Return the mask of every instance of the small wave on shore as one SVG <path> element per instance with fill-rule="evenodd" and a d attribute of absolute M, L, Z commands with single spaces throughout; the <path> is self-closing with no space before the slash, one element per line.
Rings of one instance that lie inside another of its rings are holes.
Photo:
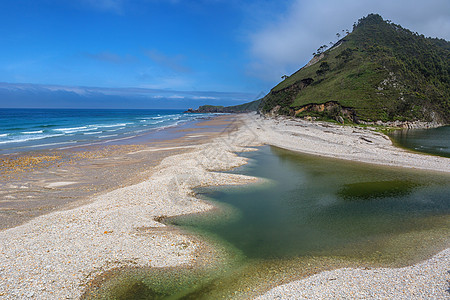
<path fill-rule="evenodd" d="M 19 151 L 24 152 L 37 149 L 50 149 L 55 145 L 61 146 L 70 145 L 84 145 L 101 142 L 107 142 L 112 138 L 128 138 L 151 131 L 178 125 L 178 124 L 202 118 L 209 114 L 184 114 L 180 111 L 172 110 L 81 110 L 59 109 L 7 109 L 0 112 L 0 154 L 6 154 Z"/>

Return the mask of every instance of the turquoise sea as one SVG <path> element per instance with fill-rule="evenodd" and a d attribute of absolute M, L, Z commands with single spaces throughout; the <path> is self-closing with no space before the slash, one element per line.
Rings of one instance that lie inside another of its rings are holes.
<path fill-rule="evenodd" d="M 42 149 L 64 148 L 82 145 L 87 145 L 124 140 L 143 134 L 195 120 L 211 116 L 210 114 L 185 114 L 180 110 L 107 110 L 85 109 L 0 109 L 0 154 L 14 153 Z"/>

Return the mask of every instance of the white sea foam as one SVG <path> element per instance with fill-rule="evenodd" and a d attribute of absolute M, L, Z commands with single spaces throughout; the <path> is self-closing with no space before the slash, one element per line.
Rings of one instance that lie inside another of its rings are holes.
<path fill-rule="evenodd" d="M 171 114 L 167 115 L 162 115 L 146 116 L 136 117 L 133 121 L 120 119 L 99 121 L 86 124 L 68 124 L 65 126 L 61 123 L 57 126 L 53 125 L 49 128 L 40 130 L 32 130 L 37 128 L 33 126 L 29 128 L 16 128 L 15 132 L 7 133 L 4 131 L 0 133 L 0 145 L 2 145 L 0 151 L 12 147 L 28 148 L 49 147 L 56 145 L 63 145 L 73 143 L 65 140 L 69 139 L 78 145 L 85 144 L 96 141 L 99 143 L 106 141 L 113 141 L 124 138 L 130 138 L 130 134 L 139 134 L 153 130 L 157 131 L 176 126 L 181 123 L 190 121 L 201 118 L 199 114 L 194 115 Z M 47 138 L 62 137 L 58 138 L 47 140 Z M 23 146 L 19 145 L 24 142 Z"/>
<path fill-rule="evenodd" d="M 64 128 L 58 128 L 53 130 L 60 132 L 63 132 L 67 134 L 70 133 L 74 133 L 82 131 L 84 131 L 89 128 L 86 126 L 82 126 L 80 127 Z"/>
<path fill-rule="evenodd" d="M 50 135 L 32 136 L 28 135 L 24 136 L 19 136 L 15 137 L 12 139 L 4 141 L 0 141 L 0 144 L 4 144 L 17 143 L 30 141 L 34 140 L 38 140 L 53 137 L 62 136 L 65 134 L 53 134 L 55 135 Z"/>
<path fill-rule="evenodd" d="M 111 135 L 107 135 L 99 136 L 99 138 L 103 138 L 110 137 L 118 136 L 118 134 L 115 134 Z"/>
<path fill-rule="evenodd" d="M 59 132 L 63 132 L 66 134 L 70 134 L 80 132 L 90 131 L 99 129 L 99 125 L 88 125 L 84 126 L 68 128 L 62 128 L 54 129 L 54 130 Z"/>
<path fill-rule="evenodd" d="M 22 132 L 22 134 L 36 134 L 43 133 L 43 130 L 37 130 L 39 131 L 34 131 Z"/>
<path fill-rule="evenodd" d="M 115 124 L 101 124 L 95 125 L 99 128 L 109 128 L 125 126 L 133 124 L 134 123 L 119 123 Z"/>
<path fill-rule="evenodd" d="M 158 124 L 166 121 L 164 120 L 153 120 L 153 122 L 152 122 L 149 120 L 142 120 L 139 122 L 145 122 L 145 125 L 143 126 L 149 125 L 153 125 Z"/>
<path fill-rule="evenodd" d="M 140 120 L 152 120 L 161 119 L 164 117 L 160 116 L 155 116 L 157 117 L 150 117 L 140 118 Z"/>

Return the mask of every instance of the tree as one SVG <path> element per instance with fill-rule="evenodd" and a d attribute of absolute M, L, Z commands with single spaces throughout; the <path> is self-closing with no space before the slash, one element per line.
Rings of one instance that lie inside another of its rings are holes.
<path fill-rule="evenodd" d="M 340 54 L 335 57 L 335 58 L 340 59 L 342 59 L 345 63 L 349 61 L 352 56 L 353 52 L 354 51 L 350 48 L 346 48 L 348 49 L 343 50 Z"/>
<path fill-rule="evenodd" d="M 329 66 L 328 62 L 325 61 L 321 63 L 318 70 L 316 72 L 317 75 L 320 76 L 325 75 L 326 72 L 330 70 L 330 64 Z"/>
<path fill-rule="evenodd" d="M 327 45 L 324 45 L 320 46 L 317 50 L 317 55 L 319 55 L 323 53 L 328 47 Z"/>

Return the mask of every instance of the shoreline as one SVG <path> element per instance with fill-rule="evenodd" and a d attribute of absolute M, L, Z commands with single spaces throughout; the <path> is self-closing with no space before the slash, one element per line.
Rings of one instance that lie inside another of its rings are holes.
<path fill-rule="evenodd" d="M 341 268 L 329 271 L 324 271 L 308 277 L 275 287 L 254 300 L 273 299 L 443 299 L 448 297 L 448 284 L 450 277 L 448 273 L 448 266 L 450 262 L 450 247 L 424 261 L 410 266 L 398 268 Z"/>
<path fill-rule="evenodd" d="M 62 150 L 46 150 L 32 151 L 0 159 L 0 230 L 19 225 L 39 215 L 89 202 L 88 198 L 125 186 L 134 184 L 145 180 L 151 173 L 152 168 L 159 164 L 162 159 L 168 156 L 189 151 L 199 144 L 208 141 L 218 135 L 225 127 L 210 119 L 204 119 L 196 121 L 185 123 L 177 127 L 172 127 L 165 130 L 151 131 L 141 139 L 134 140 L 132 144 L 111 145 L 107 143 L 95 146 L 81 146 L 74 148 Z"/>
<path fill-rule="evenodd" d="M 188 152 L 165 157 L 160 164 L 152 168 L 150 177 L 142 182 L 117 189 L 93 197 L 85 204 L 73 208 L 55 211 L 32 219 L 24 224 L 0 231 L 0 280 L 5 283 L 0 287 L 0 295 L 6 299 L 13 299 L 18 297 L 55 298 L 79 298 L 90 280 L 103 272 L 123 266 L 162 267 L 191 266 L 195 264 L 195 254 L 199 246 L 187 236 L 178 231 L 166 232 L 160 228 L 168 227 L 156 220 L 162 216 L 173 216 L 204 211 L 211 209 L 211 205 L 194 197 L 191 190 L 194 187 L 210 185 L 243 184 L 255 181 L 255 178 L 212 171 L 223 171 L 244 164 L 246 160 L 231 152 L 227 142 L 205 142 L 205 138 L 201 137 L 201 142 Z M 215 118 L 207 127 L 215 126 L 219 129 L 218 136 L 232 135 L 236 128 L 229 126 L 235 117 Z M 237 146 L 233 146 L 233 151 L 243 150 Z M 222 124 L 225 129 L 220 130 Z"/>
<path fill-rule="evenodd" d="M 409 151 L 395 146 L 389 137 L 383 134 L 367 128 L 343 126 L 324 122 L 314 122 L 297 119 L 280 118 L 274 119 L 254 115 L 247 119 L 246 125 L 263 143 L 279 147 L 284 149 L 313 155 L 387 166 L 417 169 L 450 173 L 450 158 Z"/>
<path fill-rule="evenodd" d="M 253 115 L 246 115 L 245 119 L 238 116 L 229 117 L 226 131 L 208 141 L 203 140 L 185 153 L 170 155 L 162 159 L 158 166 L 153 166 L 148 179 L 139 183 L 119 188 L 94 197 L 87 203 L 74 208 L 52 212 L 33 219 L 24 224 L 0 232 L 0 279 L 7 285 L 0 287 L 0 296 L 10 299 L 20 296 L 24 297 L 79 298 L 89 282 L 97 276 L 109 270 L 126 266 L 159 267 L 196 266 L 195 253 L 199 248 L 192 238 L 176 231 L 168 233 L 163 230 L 168 227 L 156 220 L 163 216 L 168 217 L 211 210 L 212 206 L 195 197 L 191 188 L 212 185 L 234 185 L 255 182 L 257 178 L 241 175 L 220 172 L 245 164 L 247 160 L 235 155 L 239 151 L 250 151 L 251 147 L 272 142 L 277 146 L 286 149 L 286 140 L 292 143 L 296 133 L 298 138 L 304 138 L 325 157 L 326 149 L 319 149 L 317 145 L 324 145 L 333 151 L 340 148 L 323 138 L 314 141 L 306 132 L 290 131 L 295 127 L 311 130 L 316 135 L 319 126 L 322 131 L 330 131 L 330 125 L 324 126 L 306 122 L 289 124 L 289 121 L 280 121 L 281 125 L 275 120 L 259 120 Z M 384 137 L 377 133 L 373 133 L 373 138 L 381 142 L 381 148 L 385 150 L 400 149 L 387 145 Z M 368 152 L 372 143 L 364 144 L 362 139 L 362 153 Z M 435 165 L 436 161 L 425 159 L 428 163 L 424 169 L 428 170 Z M 148 148 L 137 150 L 142 154 L 159 150 Z M 418 167 L 407 154 L 408 167 Z M 383 157 L 377 164 L 386 164 L 390 161 Z M 357 129 L 356 142 L 360 140 L 361 132 Z M 355 159 L 358 155 L 344 157 L 344 159 Z M 450 169 L 440 167 L 442 171 L 450 173 Z M 373 155 L 368 163 L 376 163 Z M 439 255 L 435 255 L 424 263 L 428 263 Z M 346 149 L 356 146 L 350 142 Z M 302 152 L 306 147 L 300 147 L 297 151 Z M 338 129 L 332 128 L 333 136 Z M 341 136 L 348 133 L 345 129 Z M 418 155 L 422 160 L 424 155 Z M 368 134 L 366 129 L 363 136 Z"/>
<path fill-rule="evenodd" d="M 450 173 L 450 158 L 413 152 L 395 146 L 387 136 L 369 129 L 347 127 L 326 123 L 287 119 L 268 119 L 254 115 L 246 125 L 267 144 L 293 151 L 313 155 L 386 166 L 416 169 L 432 172 Z M 341 268 L 330 271 L 324 271 L 311 276 L 272 288 L 256 299 L 300 299 L 307 298 L 331 299 L 404 298 L 410 298 L 421 299 L 433 297 L 444 298 L 448 295 L 448 283 L 450 279 L 448 268 L 450 261 L 450 244 L 447 248 L 419 263 L 400 268 L 374 268 L 370 269 L 352 268 Z"/>
<path fill-rule="evenodd" d="M 92 116 L 88 116 L 85 123 L 62 123 L 58 125 L 61 115 L 56 115 L 57 121 L 53 122 L 55 124 L 45 125 L 48 121 L 45 117 L 42 124 L 34 123 L 29 126 L 34 126 L 37 130 L 25 132 L 14 132 L 15 128 L 9 129 L 11 131 L 3 136 L 10 137 L 15 134 L 47 134 L 43 136 L 29 136 L 16 140 L 12 139 L 3 141 L 0 151 L 0 159 L 5 156 L 12 156 L 35 152 L 56 151 L 88 148 L 94 146 L 139 144 L 153 140 L 161 139 L 159 132 L 164 131 L 162 139 L 168 139 L 165 137 L 169 134 L 175 135 L 172 138 L 181 137 L 176 135 L 176 128 L 191 127 L 193 124 L 216 117 L 211 114 L 203 114 L 194 118 L 188 117 L 179 110 L 154 109 L 146 110 L 130 110 L 124 109 L 117 112 L 144 112 L 144 115 L 132 115 L 130 119 L 126 120 L 130 115 L 124 114 L 106 116 L 115 110 L 99 110 L 107 113 L 98 119 L 92 119 Z M 51 112 L 62 112 L 67 113 L 71 109 L 50 109 Z M 74 113 L 81 113 L 95 110 L 74 109 Z M 18 112 L 22 113 L 26 112 L 30 113 L 34 109 L 17 109 Z M 159 120 L 156 122 L 147 123 L 148 120 Z M 71 138 L 66 138 L 74 135 L 77 137 Z M 126 130 L 127 125 L 132 125 Z M 173 116 L 177 118 L 166 118 Z M 159 113 L 163 114 L 162 118 Z"/>

